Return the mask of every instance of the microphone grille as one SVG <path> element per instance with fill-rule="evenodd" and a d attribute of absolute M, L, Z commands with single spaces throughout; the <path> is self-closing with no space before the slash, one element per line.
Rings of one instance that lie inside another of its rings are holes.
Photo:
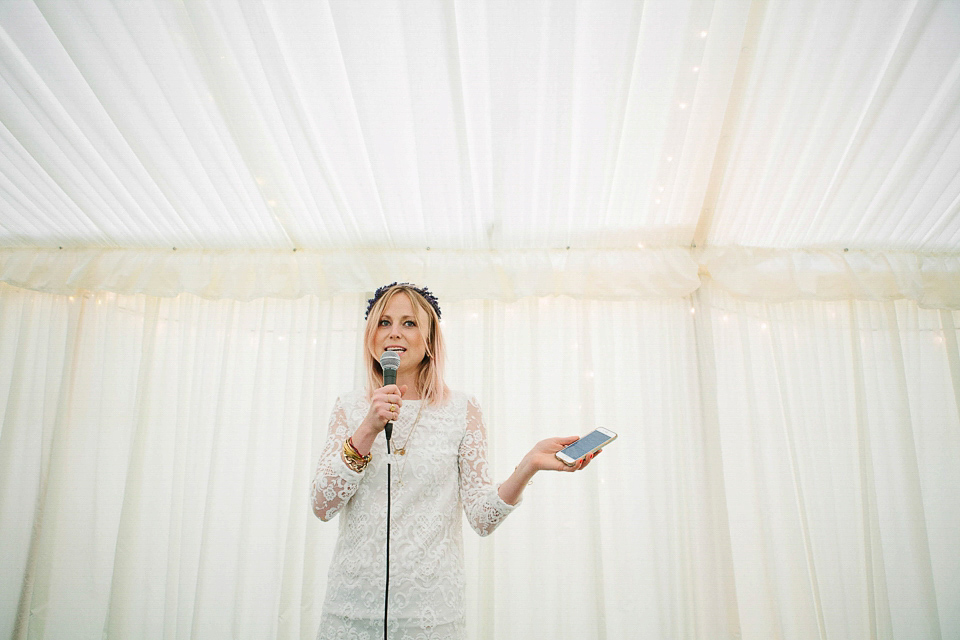
<path fill-rule="evenodd" d="M 400 358 L 398 354 L 390 351 L 384 351 L 381 355 L 379 361 L 382 369 L 393 369 L 395 370 L 399 368 Z"/>

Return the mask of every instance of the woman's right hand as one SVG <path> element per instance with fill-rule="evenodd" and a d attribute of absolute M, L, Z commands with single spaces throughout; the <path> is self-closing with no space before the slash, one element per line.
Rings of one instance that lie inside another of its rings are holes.
<path fill-rule="evenodd" d="M 377 435 L 384 430 L 386 424 L 397 419 L 402 402 L 402 396 L 406 389 L 406 384 L 402 387 L 393 384 L 376 389 L 372 395 L 370 407 L 367 415 L 353 436 L 353 444 L 361 455 L 366 455 L 370 450 Z"/>

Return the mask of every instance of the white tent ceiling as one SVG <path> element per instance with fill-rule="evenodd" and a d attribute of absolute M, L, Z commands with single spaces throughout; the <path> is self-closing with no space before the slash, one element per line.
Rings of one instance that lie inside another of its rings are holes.
<path fill-rule="evenodd" d="M 890 273 L 897 296 L 932 272 L 956 290 L 960 249 L 960 3 L 898 0 L 585 2 L 417 1 L 233 2 L 4 0 L 0 13 L 0 279 L 23 286 L 57 291 L 66 285 L 167 292 L 190 289 L 215 295 L 300 294 L 310 287 L 254 284 L 243 290 L 212 290 L 210 282 L 242 264 L 259 272 L 299 273 L 302 280 L 329 280 L 348 264 L 390 255 L 395 263 L 448 272 L 451 264 L 479 264 L 478 271 L 553 272 L 549 279 L 616 258 L 617 265 L 569 286 L 588 287 L 628 273 L 626 290 L 673 295 L 690 293 L 699 271 L 762 269 L 771 255 L 795 269 L 812 254 L 849 273 L 848 249 Z M 183 284 L 183 263 L 219 263 L 200 285 Z M 377 283 L 378 269 L 366 269 L 356 286 Z M 582 252 L 557 267 L 556 252 Z M 117 284 L 135 270 L 139 285 Z M 704 270 L 702 248 L 715 252 Z"/>

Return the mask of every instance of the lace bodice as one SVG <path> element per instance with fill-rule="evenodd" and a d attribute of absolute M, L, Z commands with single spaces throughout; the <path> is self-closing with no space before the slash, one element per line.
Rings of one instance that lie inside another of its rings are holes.
<path fill-rule="evenodd" d="M 406 447 L 406 456 L 395 456 L 392 466 L 390 618 L 405 621 L 414 629 L 437 629 L 463 620 L 465 612 L 464 593 L 465 587 L 460 507 L 474 530 L 481 535 L 490 534 L 515 507 L 502 502 L 490 478 L 486 455 L 486 438 L 481 411 L 475 400 L 455 391 L 442 406 L 424 405 L 418 426 L 408 438 L 421 402 L 405 400 L 393 430 L 393 447 Z M 340 513 L 338 541 L 330 567 L 324 611 L 341 619 L 382 620 L 385 567 L 386 511 L 386 441 L 381 432 L 372 449 L 373 459 L 362 473 L 352 472 L 339 456 L 343 441 L 362 423 L 370 405 L 365 393 L 356 391 L 338 399 L 331 416 L 328 437 L 313 483 L 312 497 L 314 513 L 324 521 Z"/>

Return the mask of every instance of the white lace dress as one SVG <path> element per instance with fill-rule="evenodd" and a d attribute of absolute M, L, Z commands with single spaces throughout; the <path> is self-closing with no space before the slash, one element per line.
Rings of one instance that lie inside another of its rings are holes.
<path fill-rule="evenodd" d="M 465 637 L 465 585 L 460 506 L 473 529 L 482 536 L 490 534 L 515 507 L 502 502 L 490 478 L 486 455 L 486 437 L 480 409 L 474 398 L 453 391 L 442 406 L 424 405 L 418 426 L 407 440 L 422 401 L 405 400 L 393 428 L 393 447 L 407 449 L 392 465 L 389 638 L 398 640 L 457 639 Z M 383 637 L 387 484 L 386 443 L 382 432 L 373 446 L 373 459 L 362 473 L 352 472 L 339 456 L 344 440 L 355 431 L 366 415 L 370 404 L 364 391 L 354 391 L 338 399 L 330 417 L 329 434 L 313 483 L 312 497 L 314 513 L 324 521 L 340 513 L 339 536 L 330 568 L 318 639 L 371 639 Z"/>

